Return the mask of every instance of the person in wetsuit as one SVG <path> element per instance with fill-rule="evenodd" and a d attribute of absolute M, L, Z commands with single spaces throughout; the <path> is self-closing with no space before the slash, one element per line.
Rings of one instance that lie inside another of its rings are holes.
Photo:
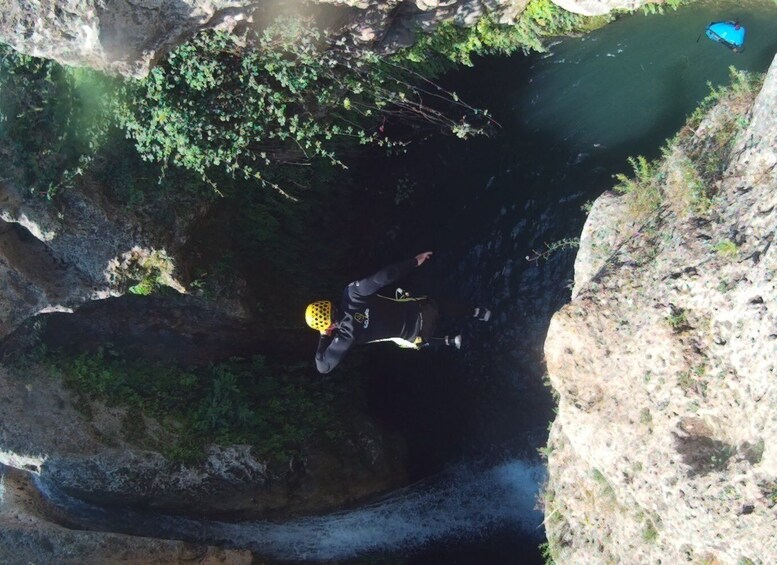
<path fill-rule="evenodd" d="M 319 372 L 328 373 L 338 365 L 353 345 L 378 341 L 392 340 L 409 347 L 418 347 L 429 343 L 436 328 L 439 316 L 439 305 L 432 299 L 425 297 L 414 298 L 404 297 L 398 299 L 376 294 L 380 289 L 394 283 L 430 258 L 433 252 L 423 252 L 412 258 L 385 268 L 370 277 L 352 282 L 345 289 L 340 303 L 336 310 L 332 302 L 325 300 L 316 301 L 307 306 L 305 316 L 307 324 L 321 333 L 315 357 L 316 366 Z M 467 312 L 487 322 L 491 312 L 484 308 L 471 309 Z"/>

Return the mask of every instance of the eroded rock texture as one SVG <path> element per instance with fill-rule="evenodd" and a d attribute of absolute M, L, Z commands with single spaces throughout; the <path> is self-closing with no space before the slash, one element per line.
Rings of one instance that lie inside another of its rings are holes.
<path fill-rule="evenodd" d="M 657 213 L 637 214 L 631 196 L 604 195 L 596 202 L 583 232 L 572 302 L 553 317 L 545 346 L 549 376 L 559 396 L 559 411 L 550 434 L 549 474 L 545 504 L 548 538 L 558 563 L 777 563 L 777 362 L 777 121 L 777 66 L 774 62 L 753 105 L 740 95 L 727 96 L 695 129 L 686 130 L 659 170 L 663 201 Z M 690 163 L 724 166 L 707 210 L 692 206 L 693 192 L 699 188 Z M 736 141 L 721 162 L 713 161 L 734 131 Z"/>
<path fill-rule="evenodd" d="M 6 3 L 0 18 L 0 38 L 20 51 L 35 56 L 54 59 L 64 64 L 90 67 L 132 76 L 143 76 L 150 65 L 173 46 L 185 40 L 201 28 L 219 25 L 231 25 L 245 16 L 245 9 L 254 3 L 245 0 L 11 0 Z"/>
<path fill-rule="evenodd" d="M 169 221 L 162 223 L 150 221 L 140 209 L 131 211 L 108 200 L 101 192 L 101 188 L 88 180 L 75 189 L 62 194 L 55 205 L 39 197 L 31 195 L 9 181 L 0 181 L 0 341 L 26 320 L 38 314 L 56 311 L 71 311 L 87 301 L 124 294 L 131 279 L 135 281 L 150 269 L 158 269 L 164 279 L 164 284 L 183 292 L 183 287 L 177 280 L 176 265 L 171 257 L 185 241 L 185 233 L 192 220 L 200 211 L 193 207 L 186 209 L 170 201 L 171 208 L 180 213 L 168 215 Z"/>

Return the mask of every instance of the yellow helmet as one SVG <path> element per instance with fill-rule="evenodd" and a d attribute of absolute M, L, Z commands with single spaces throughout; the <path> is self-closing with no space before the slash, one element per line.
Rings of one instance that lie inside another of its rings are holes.
<path fill-rule="evenodd" d="M 332 325 L 332 302 L 325 300 L 321 300 L 312 303 L 307 306 L 305 313 L 305 320 L 308 326 L 323 333 Z"/>

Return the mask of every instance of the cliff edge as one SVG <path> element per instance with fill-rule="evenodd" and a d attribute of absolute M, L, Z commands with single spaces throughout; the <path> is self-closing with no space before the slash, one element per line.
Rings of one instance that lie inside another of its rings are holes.
<path fill-rule="evenodd" d="M 545 346 L 548 374 L 558 397 L 558 415 L 551 428 L 547 451 L 549 474 L 544 500 L 549 551 L 557 563 L 699 563 L 764 564 L 777 562 L 777 293 L 777 63 L 775 59 L 760 90 L 740 81 L 713 96 L 715 103 L 696 115 L 668 146 L 660 164 L 634 160 L 636 179 L 621 179 L 621 194 L 606 193 L 595 202 L 582 236 L 572 301 L 552 318 Z"/>

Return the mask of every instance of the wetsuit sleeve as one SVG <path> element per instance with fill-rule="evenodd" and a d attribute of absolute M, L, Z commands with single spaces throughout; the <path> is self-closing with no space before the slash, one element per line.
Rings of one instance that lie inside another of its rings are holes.
<path fill-rule="evenodd" d="M 339 336 L 331 337 L 333 336 L 321 335 L 315 357 L 316 366 L 318 371 L 323 374 L 329 373 L 337 366 L 351 347 L 352 341 Z"/>
<path fill-rule="evenodd" d="M 417 266 L 417 260 L 414 258 L 389 266 L 369 277 L 350 283 L 347 289 L 348 294 L 351 299 L 367 296 L 373 294 L 382 288 L 395 282 L 411 271 Z"/>

